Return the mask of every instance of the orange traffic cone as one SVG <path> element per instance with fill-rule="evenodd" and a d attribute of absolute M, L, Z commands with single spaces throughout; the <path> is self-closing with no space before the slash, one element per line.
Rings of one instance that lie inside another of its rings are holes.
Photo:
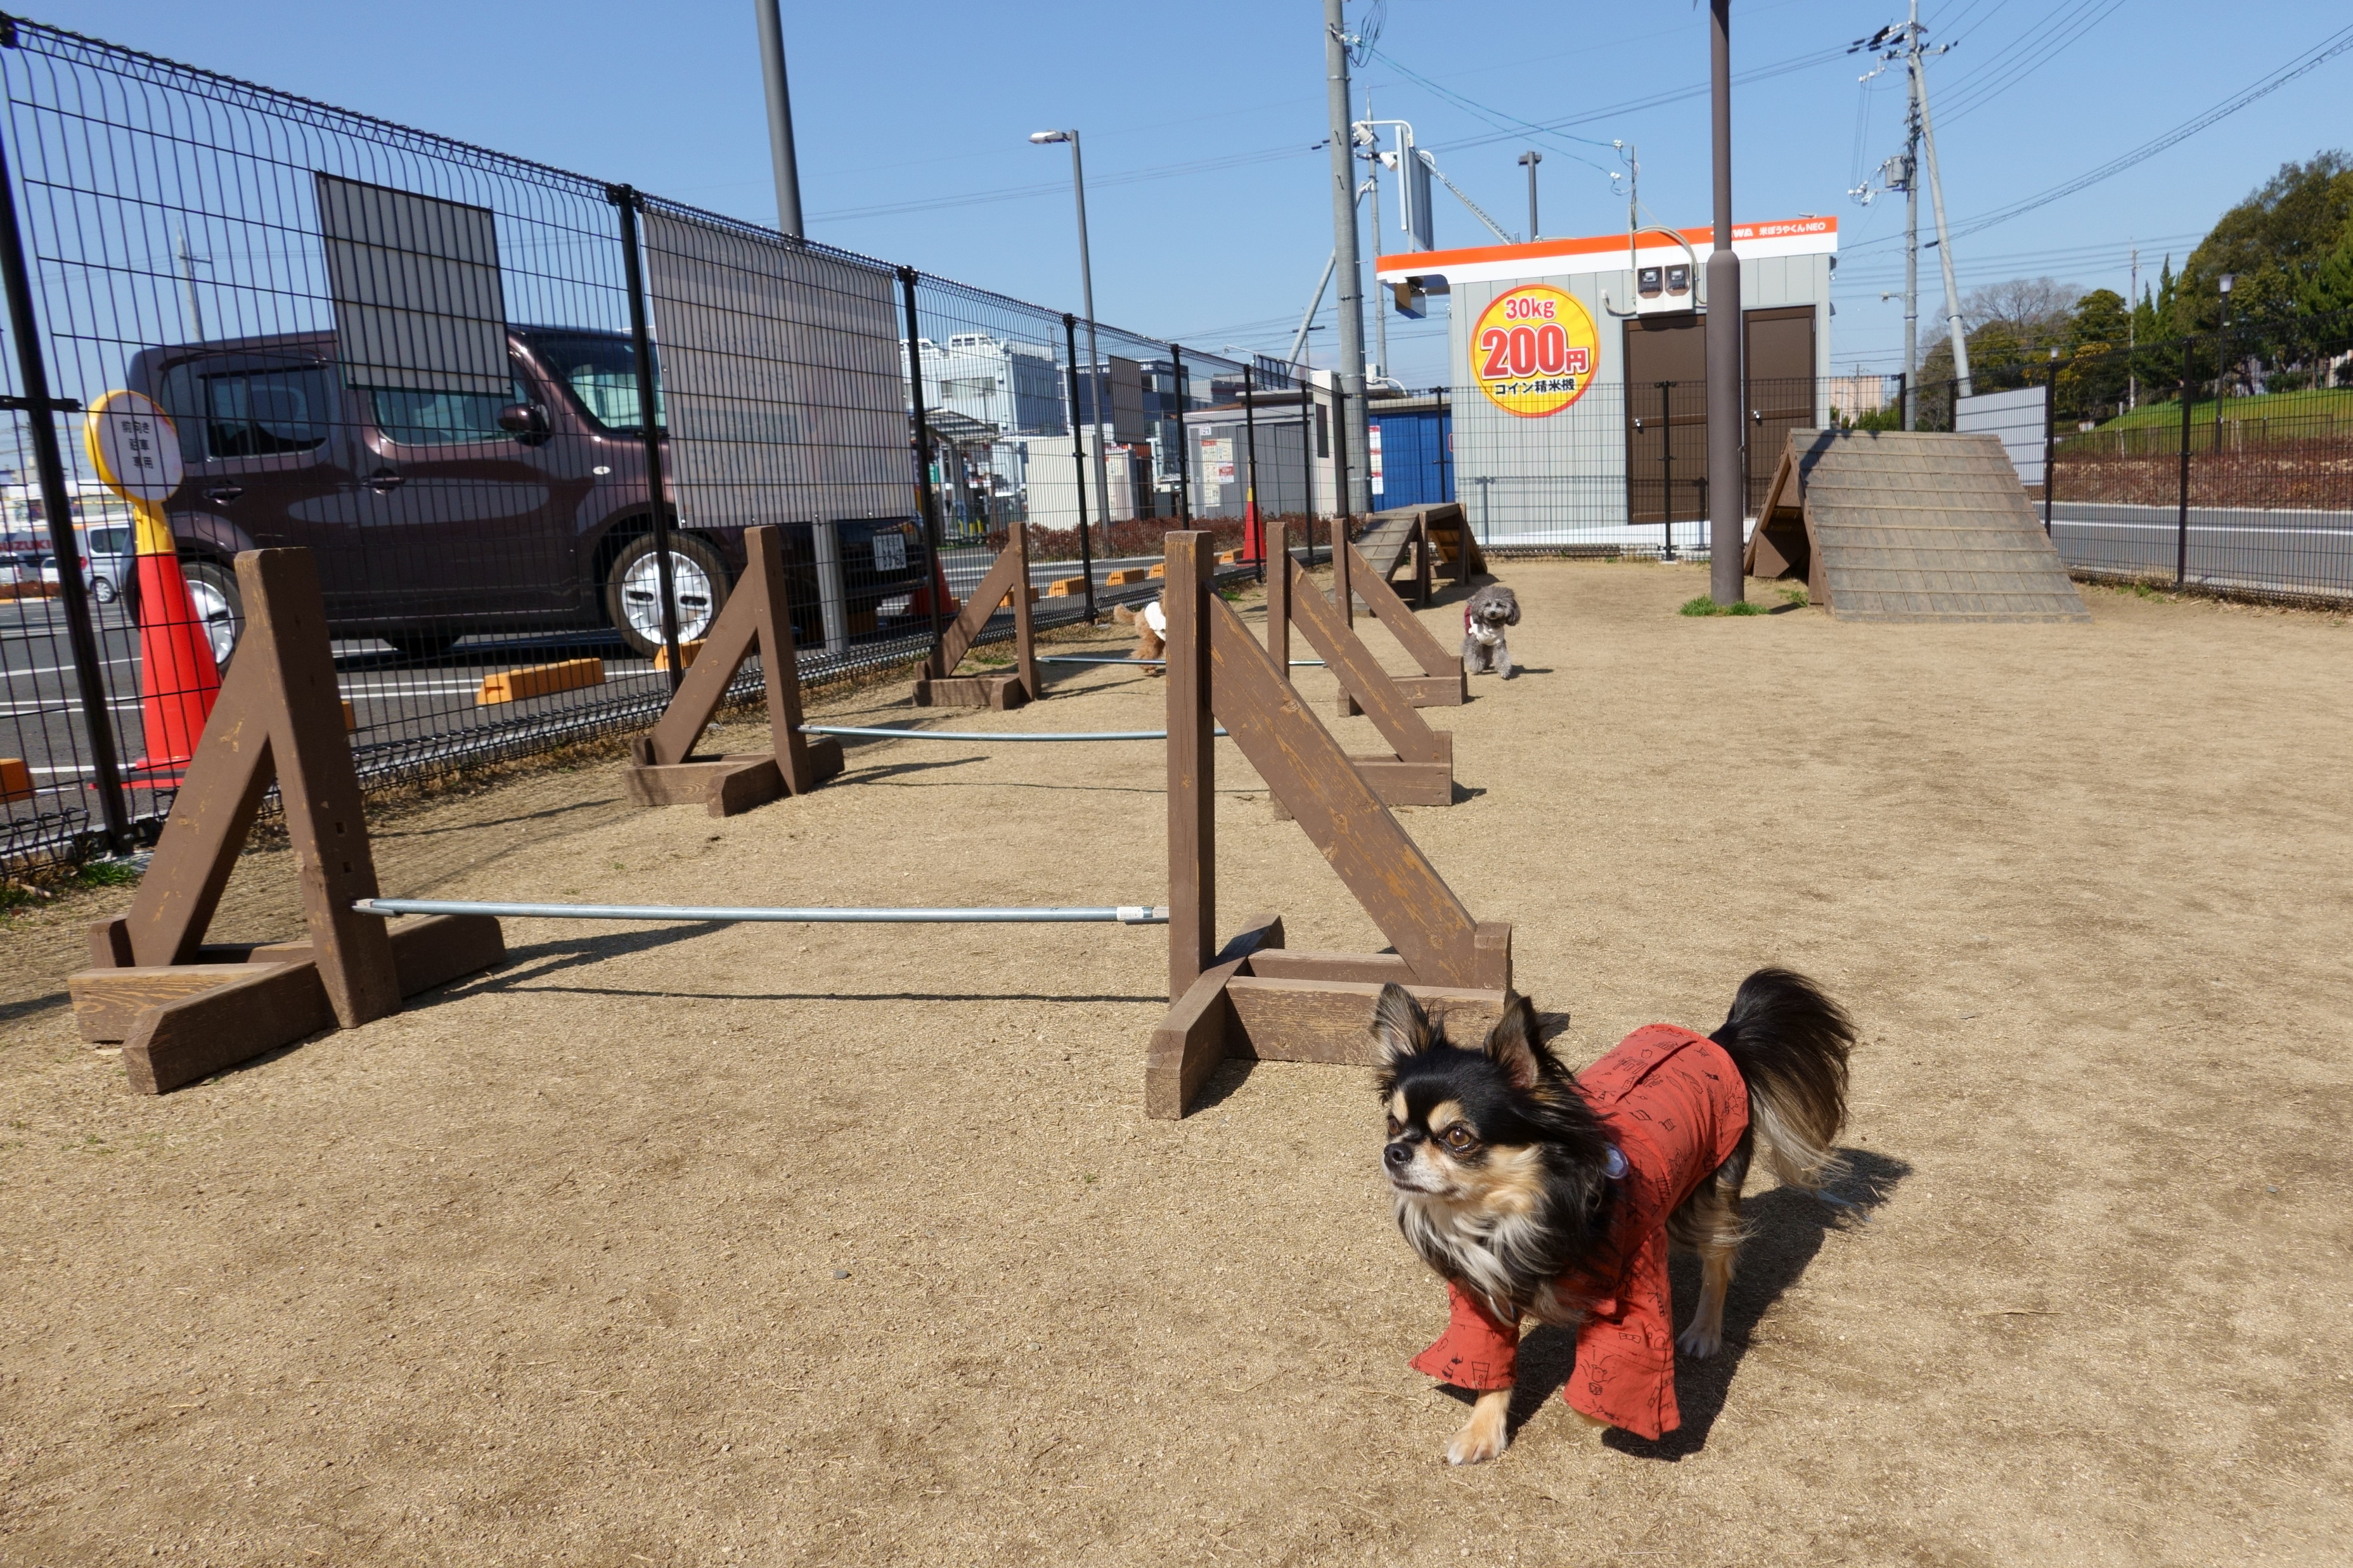
<path fill-rule="evenodd" d="M 100 480 L 131 506 L 135 521 L 142 716 L 146 754 L 129 767 L 132 782 L 153 786 L 177 786 L 216 700 L 221 681 L 206 630 L 194 609 L 164 506 L 185 478 L 176 433 L 164 411 L 141 394 L 117 389 L 99 397 L 87 415 L 83 432 L 86 450 Z"/>
<path fill-rule="evenodd" d="M 1255 505 L 1254 490 L 1247 491 L 1244 523 L 1244 537 L 1242 557 L 1245 562 L 1255 563 L 1264 560 L 1266 554 L 1263 527 Z"/>
<path fill-rule="evenodd" d="M 146 754 L 129 766 L 132 782 L 164 786 L 177 785 L 217 698 L 221 681 L 207 630 L 194 608 L 167 521 L 159 503 L 135 500 L 142 709 Z"/>

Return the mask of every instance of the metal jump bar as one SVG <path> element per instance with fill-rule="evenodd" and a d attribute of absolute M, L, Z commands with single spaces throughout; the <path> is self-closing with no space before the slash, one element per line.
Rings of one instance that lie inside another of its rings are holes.
<path fill-rule="evenodd" d="M 971 742 L 1082 742 L 1135 741 L 1166 741 L 1166 730 L 1109 731 L 1010 732 L 916 730 L 818 725 L 802 725 L 803 733 L 845 736 Z M 1220 726 L 1214 732 L 1221 737 L 1229 733 Z"/>
<path fill-rule="evenodd" d="M 353 907 L 358 913 L 373 915 L 483 915 L 491 917 L 728 923 L 1120 923 L 1129 925 L 1166 924 L 1170 913 L 1166 906 L 961 908 L 791 908 L 537 903 L 374 898 L 356 900 Z"/>
<path fill-rule="evenodd" d="M 1072 656 L 1038 655 L 1035 662 L 1082 665 L 1113 665 L 1166 666 L 1166 659 L 1119 657 Z M 1294 667 L 1324 667 L 1325 662 L 1321 659 L 1291 659 L 1290 664 Z"/>

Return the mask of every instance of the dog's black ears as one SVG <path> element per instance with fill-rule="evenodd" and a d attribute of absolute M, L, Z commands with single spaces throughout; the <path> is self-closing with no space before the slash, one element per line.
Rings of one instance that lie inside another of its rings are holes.
<path fill-rule="evenodd" d="M 1547 1041 L 1567 1025 L 1567 1017 L 1540 1016 L 1527 997 L 1507 989 L 1501 1018 L 1489 1034 L 1484 1048 L 1487 1057 L 1504 1071 L 1515 1088 L 1525 1090 L 1533 1088 L 1547 1070 L 1558 1069 Z"/>
<path fill-rule="evenodd" d="M 1427 1013 L 1405 989 L 1394 984 L 1385 984 L 1377 998 L 1371 1029 L 1380 1051 L 1383 1065 L 1393 1069 L 1405 1058 L 1428 1049 L 1436 1035 Z"/>

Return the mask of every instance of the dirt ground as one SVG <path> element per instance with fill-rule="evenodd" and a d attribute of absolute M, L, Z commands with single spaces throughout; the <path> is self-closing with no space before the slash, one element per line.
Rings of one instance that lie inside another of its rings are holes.
<path fill-rule="evenodd" d="M 2324 617 L 2094 592 L 2091 626 L 1841 626 L 1810 609 L 1733 621 L 1675 615 L 1705 580 L 1692 567 L 1511 562 L 1526 674 L 1448 712 L 1466 799 L 1400 816 L 1475 914 L 1514 921 L 1523 987 L 1575 1017 L 1565 1048 L 1580 1063 L 1653 1018 L 1711 1026 L 1749 967 L 1780 961 L 1823 979 L 1861 1020 L 1844 1195 L 1865 1218 L 1767 1194 L 1731 1302 L 1725 1357 L 1679 1372 L 1685 1429 L 1661 1444 L 1585 1440 L 1555 1395 L 1567 1366 L 1557 1335 L 1531 1339 L 1517 1442 L 1498 1464 L 1451 1470 L 1440 1453 L 1463 1408 L 1403 1364 L 1443 1326 L 1444 1295 L 1397 1237 L 1377 1171 L 1378 1115 L 1363 1072 L 1293 1064 L 1229 1068 L 1182 1123 L 1140 1117 L 1141 1056 L 1165 997 L 1165 939 L 1155 928 L 621 928 L 511 921 L 507 968 L 167 1098 L 132 1098 L 116 1058 L 76 1044 L 60 992 L 97 895 L 0 933 L 0 1563 L 785 1564 L 1083 1563 L 2324 1563 L 2353 1530 L 2353 1275 L 2347 1259 L 2353 626 Z M 377 844 L 387 893 L 765 903 L 1157 902 L 1164 819 L 1158 749 L 861 745 L 838 785 L 729 821 L 623 806 L 611 767 L 543 773 L 400 816 Z M 1295 946 L 1381 946 L 1338 882 L 1227 746 L 1218 808 L 1225 911 L 1284 910 Z M 1050 701 L 955 728 L 1153 728 L 1163 688 L 1130 671 L 1064 675 Z M 290 934 L 286 856 L 241 867 L 221 934 Z"/>

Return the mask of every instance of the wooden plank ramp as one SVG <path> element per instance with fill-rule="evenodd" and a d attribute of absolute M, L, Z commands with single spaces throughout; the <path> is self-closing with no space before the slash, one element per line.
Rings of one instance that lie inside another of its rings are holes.
<path fill-rule="evenodd" d="M 1837 620 L 1977 623 L 2087 622 L 2090 615 L 1995 436 L 1944 433 L 1799 430 L 1790 433 L 1751 552 L 1751 568 L 1767 575 L 1805 575 L 1815 599 Z M 1793 509 L 1803 516 L 1801 539 L 1788 516 Z"/>

